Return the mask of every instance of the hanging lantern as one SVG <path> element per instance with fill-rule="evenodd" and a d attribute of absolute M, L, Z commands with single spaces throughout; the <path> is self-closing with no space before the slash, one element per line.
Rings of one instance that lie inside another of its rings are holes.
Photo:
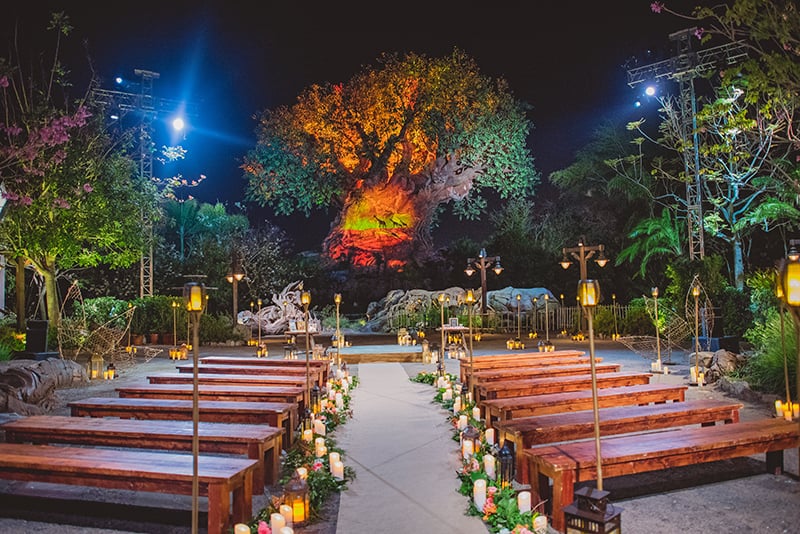
<path fill-rule="evenodd" d="M 498 480 L 501 488 L 510 486 L 514 480 L 515 474 L 515 459 L 514 444 L 507 439 L 505 439 L 503 445 L 498 453 L 498 462 L 500 467 Z"/>
<path fill-rule="evenodd" d="M 621 515 L 622 509 L 614 506 L 608 502 L 608 492 L 588 487 L 582 487 L 575 491 L 575 501 L 564 508 L 565 524 L 565 534 L 572 534 L 589 533 L 596 534 L 621 534 Z"/>
<path fill-rule="evenodd" d="M 321 391 L 319 386 L 316 384 L 311 388 L 310 397 L 311 407 L 312 413 L 317 414 L 321 413 Z"/>
<path fill-rule="evenodd" d="M 292 511 L 292 519 L 294 524 L 303 523 L 308 519 L 309 513 L 309 492 L 306 480 L 295 474 L 289 481 L 284 489 L 285 493 L 285 504 L 291 507 Z"/>
<path fill-rule="evenodd" d="M 93 354 L 90 359 L 89 364 L 89 377 L 92 379 L 102 378 L 104 369 L 104 360 L 102 356 L 98 354 Z"/>

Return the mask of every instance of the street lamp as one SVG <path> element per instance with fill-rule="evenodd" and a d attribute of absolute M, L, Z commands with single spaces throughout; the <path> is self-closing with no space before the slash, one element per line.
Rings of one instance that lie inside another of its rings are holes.
<path fill-rule="evenodd" d="M 692 285 L 692 293 L 694 300 L 695 309 L 694 310 L 695 332 L 695 364 L 693 376 L 691 377 L 690 384 L 698 384 L 700 375 L 699 372 L 699 351 L 700 353 L 699 344 L 699 302 L 700 288 L 699 281 L 696 276 Z"/>
<path fill-rule="evenodd" d="M 612 293 L 612 308 L 614 324 L 614 340 L 618 340 L 619 336 L 617 324 L 617 316 L 616 295 Z"/>
<path fill-rule="evenodd" d="M 340 328 L 340 305 L 342 301 L 342 297 L 341 293 L 336 293 L 334 296 L 334 300 L 336 307 L 336 336 L 337 358 L 337 368 L 341 367 L 340 349 L 341 349 L 342 340 Z"/>
<path fill-rule="evenodd" d="M 503 271 L 500 261 L 500 256 L 496 256 L 488 257 L 484 248 L 482 248 L 477 258 L 467 258 L 467 266 L 464 271 L 469 276 L 475 273 L 475 267 L 480 271 L 481 281 L 481 316 L 485 316 L 487 308 L 487 283 L 486 274 L 487 268 L 491 267 L 497 276 Z"/>
<path fill-rule="evenodd" d="M 199 455 L 199 413 L 198 370 L 199 330 L 200 320 L 204 307 L 206 298 L 204 284 L 196 282 L 187 282 L 183 288 L 183 295 L 186 306 L 193 323 L 193 372 L 192 415 L 193 430 L 192 439 L 193 472 L 192 483 L 192 532 L 197 533 L 198 527 L 199 506 L 198 508 L 199 492 L 198 459 Z"/>
<path fill-rule="evenodd" d="M 655 366 L 653 370 L 658 372 L 662 372 L 661 348 L 660 345 L 659 320 L 658 313 L 658 299 L 659 291 L 657 287 L 652 287 L 651 292 L 652 296 L 654 299 L 655 329 L 656 329 L 656 342 L 657 360 Z"/>
<path fill-rule="evenodd" d="M 587 261 L 596 256 L 595 261 L 600 268 L 604 267 L 609 260 L 605 257 L 603 244 L 595 245 L 585 245 L 585 237 L 581 236 L 576 247 L 566 247 L 562 248 L 562 260 L 559 262 L 563 269 L 568 269 L 572 262 L 568 259 L 568 255 L 579 261 L 580 273 L 580 280 L 588 280 L 587 269 Z"/>
<path fill-rule="evenodd" d="M 258 312 L 256 316 L 257 323 L 258 327 L 258 346 L 260 351 L 262 342 L 261 329 L 262 331 L 261 324 L 261 314 L 262 300 L 260 297 L 257 301 L 258 308 Z"/>
<path fill-rule="evenodd" d="M 800 255 L 797 248 L 800 244 L 800 240 L 793 239 L 789 241 L 789 250 L 786 258 L 781 261 L 779 273 L 779 294 L 782 302 L 791 312 L 795 325 L 795 331 L 798 348 L 800 346 Z M 800 351 L 799 349 L 797 355 L 798 361 L 796 379 L 796 396 L 800 396 Z M 787 403 L 790 402 L 789 394 L 788 377 L 787 380 Z"/>
<path fill-rule="evenodd" d="M 440 305 L 440 313 L 441 317 L 440 320 L 441 342 L 440 352 L 439 356 L 439 360 L 437 363 L 437 369 L 440 376 L 444 376 L 444 360 L 445 340 L 444 317 L 444 309 L 445 301 L 446 297 L 444 293 L 440 293 L 437 299 Z"/>
<path fill-rule="evenodd" d="M 472 319 L 475 300 L 473 291 L 470 289 L 466 291 L 465 302 L 467 306 L 469 333 L 469 357 L 470 365 L 469 386 L 469 390 L 472 399 L 476 399 L 473 389 L 473 323 Z"/>
<path fill-rule="evenodd" d="M 550 342 L 549 337 L 549 312 L 548 308 L 549 302 L 549 294 L 545 293 L 543 298 L 545 303 L 545 324 L 546 336 L 545 343 L 549 351 Z"/>
<path fill-rule="evenodd" d="M 516 296 L 517 304 L 517 341 L 521 340 L 521 294 L 518 293 Z"/>
<path fill-rule="evenodd" d="M 227 281 L 232 284 L 233 306 L 233 322 L 235 328 L 238 320 L 238 282 L 242 280 L 245 275 L 239 263 L 238 257 L 235 251 L 232 254 L 231 268 L 226 277 Z"/>

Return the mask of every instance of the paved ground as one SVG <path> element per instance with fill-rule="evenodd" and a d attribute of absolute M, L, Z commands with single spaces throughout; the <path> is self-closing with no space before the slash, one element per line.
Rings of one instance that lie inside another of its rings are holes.
<path fill-rule="evenodd" d="M 442 436 L 450 436 L 444 422 L 447 413 L 427 401 L 434 393 L 422 385 L 404 381 L 400 369 L 410 378 L 420 371 L 433 371 L 433 365 L 418 363 L 364 364 L 350 366 L 353 372 L 362 376 L 362 387 L 355 390 L 353 399 L 356 417 L 340 429 L 340 439 L 360 475 L 323 522 L 296 532 L 312 534 L 342 534 L 420 532 L 442 533 L 487 531 L 484 526 L 463 515 L 467 499 L 455 493 L 455 476 L 447 478 L 447 471 L 457 459 Z M 622 508 L 623 531 L 629 534 L 726 533 L 800 533 L 800 486 L 797 450 L 786 453 L 787 476 L 763 475 L 763 461 L 758 457 L 604 481 L 613 503 Z M 5 483 L 0 483 L 0 532 L 46 532 L 100 534 L 139 532 L 182 534 L 188 532 L 190 498 L 85 489 L 72 496 L 45 484 Z M 114 387 L 143 380 L 148 373 L 172 370 L 175 365 L 164 356 L 122 371 L 120 379 L 113 382 L 95 381 L 90 386 L 59 391 L 62 401 L 91 396 L 115 396 Z M 651 362 L 613 341 L 597 341 L 596 352 L 608 362 L 621 363 L 624 371 L 649 370 Z M 681 353 L 669 354 L 671 375 L 654 375 L 653 381 L 685 383 L 688 372 L 687 357 Z M 741 419 L 771 417 L 771 398 L 760 402 L 746 402 Z M 687 398 L 727 396 L 717 387 L 689 388 Z M 479 343 L 475 355 L 504 349 L 504 338 Z M 588 352 L 588 343 L 554 339 L 557 348 L 579 347 Z M 203 348 L 201 353 L 247 353 L 247 348 Z M 392 343 L 392 337 L 372 338 L 366 341 L 354 337 L 355 343 Z M 376 399 L 391 403 L 392 411 L 384 413 L 376 409 Z M 447 360 L 447 371 L 457 375 L 458 361 Z M 404 413 L 414 415 L 402 425 L 391 423 L 393 414 L 398 422 Z M 254 503 L 256 509 L 265 502 L 263 496 Z M 421 429 L 413 434 L 405 424 Z M 391 479 L 392 473 L 403 475 L 401 479 Z M 373 427 L 382 424 L 379 435 Z M 382 381 L 387 377 L 393 377 L 386 385 Z M 399 464 L 390 466 L 399 455 Z M 417 491 L 406 491 L 410 487 L 421 488 Z M 63 407 L 55 413 L 67 413 Z"/>

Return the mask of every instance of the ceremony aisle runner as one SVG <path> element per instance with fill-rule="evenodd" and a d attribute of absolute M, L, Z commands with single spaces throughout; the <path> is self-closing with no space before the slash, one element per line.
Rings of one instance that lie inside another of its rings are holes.
<path fill-rule="evenodd" d="M 351 401 L 354 417 L 337 430 L 337 445 L 347 452 L 347 461 L 355 469 L 356 477 L 341 495 L 336 534 L 379 534 L 419 532 L 433 533 L 456 532 L 463 534 L 486 534 L 487 530 L 480 518 L 465 515 L 467 502 L 457 491 L 459 484 L 456 472 L 460 466 L 458 445 L 452 440 L 452 428 L 445 419 L 441 407 L 431 402 L 429 385 L 412 382 L 400 363 L 371 363 L 358 365 L 359 387 L 354 390 Z"/>

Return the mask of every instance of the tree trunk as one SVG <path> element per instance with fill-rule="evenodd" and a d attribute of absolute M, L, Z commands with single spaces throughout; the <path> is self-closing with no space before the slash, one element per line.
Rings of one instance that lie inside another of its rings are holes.
<path fill-rule="evenodd" d="M 742 243 L 740 239 L 736 238 L 733 242 L 733 266 L 735 287 L 741 291 L 744 287 L 744 271 L 743 258 Z"/>
<path fill-rule="evenodd" d="M 25 286 L 25 270 L 26 260 L 23 258 L 19 257 L 15 259 L 15 281 L 16 295 L 15 295 L 17 319 L 17 332 L 26 332 Z"/>

